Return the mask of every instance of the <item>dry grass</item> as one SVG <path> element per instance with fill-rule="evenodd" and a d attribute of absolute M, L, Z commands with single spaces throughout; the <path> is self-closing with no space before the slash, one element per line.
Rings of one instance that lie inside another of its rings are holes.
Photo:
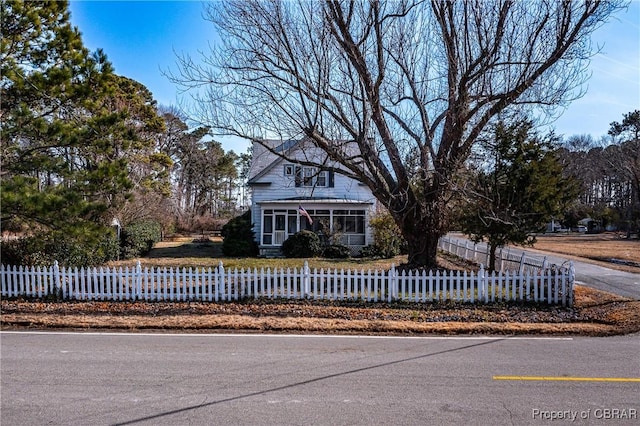
<path fill-rule="evenodd" d="M 559 234 L 538 236 L 534 249 L 561 254 L 577 258 L 587 259 L 593 263 L 612 268 L 629 272 L 640 273 L 640 240 L 626 239 L 615 233 L 591 234 Z M 629 263 L 625 266 L 621 261 Z M 619 261 L 611 261 L 615 258 Z"/>
<path fill-rule="evenodd" d="M 133 266 L 140 260 L 142 267 L 165 267 L 170 268 L 185 267 L 202 268 L 217 267 L 221 261 L 225 268 L 237 269 L 284 268 L 302 268 L 306 260 L 311 268 L 322 268 L 326 270 L 330 268 L 386 270 L 390 268 L 392 264 L 398 265 L 407 262 L 407 256 L 400 256 L 390 259 L 361 259 L 357 258 L 345 259 L 326 259 L 322 258 L 302 259 L 270 258 L 231 258 L 222 256 L 221 239 L 213 239 L 206 241 L 199 241 L 192 238 L 183 237 L 157 243 L 147 257 L 116 262 L 110 262 L 108 266 Z M 447 266 L 447 260 L 442 258 L 443 266 Z"/>
<path fill-rule="evenodd" d="M 132 266 L 139 260 L 143 266 L 156 267 L 216 267 L 221 261 L 227 268 L 301 268 L 306 259 L 225 258 L 222 254 L 220 237 L 205 241 L 200 241 L 191 237 L 180 237 L 158 243 L 148 257 L 112 263 L 109 265 Z M 593 234 L 558 234 L 538 236 L 534 249 L 556 253 L 613 268 L 630 272 L 640 273 L 640 240 L 628 240 L 615 233 Z M 347 259 L 343 260 L 315 258 L 307 260 L 311 268 L 378 269 L 388 269 L 392 264 L 399 265 L 407 261 L 406 256 L 398 256 L 392 259 L 365 260 L 361 259 Z M 458 269 L 460 265 L 452 264 L 449 258 L 441 257 L 439 261 L 442 267 L 449 269 Z M 632 263 L 627 265 L 611 262 L 611 258 Z M 468 269 L 470 265 L 462 265 Z"/>
<path fill-rule="evenodd" d="M 235 303 L 201 303 L 83 302 L 1 301 L 2 315 L 0 319 L 3 329 L 25 328 L 34 329 L 55 328 L 129 330 L 164 330 L 204 332 L 221 331 L 245 332 L 249 331 L 299 333 L 372 333 L 399 334 L 484 334 L 507 335 L 532 334 L 557 335 L 583 335 L 598 336 L 640 332 L 640 301 L 633 301 L 584 287 L 576 287 L 574 308 L 565 308 L 542 305 L 504 304 L 478 305 L 443 303 L 439 304 L 378 303 L 374 304 L 301 301 L 265 300 Z"/>

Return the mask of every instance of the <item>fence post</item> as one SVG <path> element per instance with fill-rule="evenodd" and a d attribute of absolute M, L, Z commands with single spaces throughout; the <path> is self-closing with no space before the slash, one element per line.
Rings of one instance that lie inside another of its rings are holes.
<path fill-rule="evenodd" d="M 547 256 L 544 256 L 542 264 L 542 270 L 546 270 L 549 267 L 548 264 Z"/>
<path fill-rule="evenodd" d="M 486 293 L 485 271 L 484 266 L 483 264 L 480 264 L 480 269 L 478 272 L 478 300 L 484 300 L 485 304 L 487 302 Z"/>
<path fill-rule="evenodd" d="M 138 260 L 136 264 L 136 295 L 134 295 L 134 299 L 140 300 L 142 299 L 141 282 L 142 270 L 141 266 L 141 262 Z"/>
<path fill-rule="evenodd" d="M 397 293 L 398 291 L 397 286 L 396 271 L 395 266 L 393 263 L 389 271 L 388 286 L 389 284 L 388 294 L 388 302 L 390 302 L 397 297 Z"/>
<path fill-rule="evenodd" d="M 220 289 L 225 287 L 225 283 L 224 278 L 224 269 L 222 261 L 220 261 L 218 266 L 217 269 L 216 277 L 215 290 L 215 299 L 216 303 L 219 299 L 220 295 Z M 223 295 L 224 297 L 224 292 Z"/>
<path fill-rule="evenodd" d="M 11 296 L 9 292 L 11 288 L 10 275 L 9 275 L 12 268 L 8 265 L 0 264 L 2 279 L 0 282 L 1 289 L 0 296 L 6 297 L 7 296 Z"/>
<path fill-rule="evenodd" d="M 519 269 L 519 275 L 522 276 L 523 276 L 524 271 L 525 257 L 525 252 L 523 252 L 521 257 Z"/>
<path fill-rule="evenodd" d="M 569 261 L 569 274 L 568 281 L 569 279 L 568 288 L 569 298 L 568 303 L 571 308 L 573 306 L 574 298 L 574 291 L 575 273 L 575 269 L 573 261 Z"/>
<path fill-rule="evenodd" d="M 308 261 L 305 260 L 303 270 L 303 286 L 305 297 L 305 298 L 309 298 L 311 294 L 310 272 Z"/>
<path fill-rule="evenodd" d="M 62 293 L 62 299 L 66 299 L 66 293 L 63 288 L 61 282 L 59 265 L 57 259 L 55 262 L 54 260 L 53 271 L 54 275 L 55 287 L 56 296 L 57 296 Z"/>

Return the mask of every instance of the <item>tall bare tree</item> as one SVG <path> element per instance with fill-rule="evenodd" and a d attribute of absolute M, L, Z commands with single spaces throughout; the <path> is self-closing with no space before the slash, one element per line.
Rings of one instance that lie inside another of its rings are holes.
<path fill-rule="evenodd" d="M 410 266 L 436 266 L 437 239 L 448 230 L 448 201 L 455 186 L 453 177 L 466 159 L 479 134 L 496 116 L 539 106 L 553 109 L 581 96 L 588 60 L 591 55 L 590 34 L 621 6 L 620 1 L 496 0 L 434 0 L 354 1 L 321 0 L 278 1 L 233 0 L 208 4 L 204 15 L 215 25 L 221 40 L 201 62 L 186 56 L 179 57 L 179 70 L 172 78 L 197 91 L 194 96 L 200 118 L 217 132 L 259 141 L 259 136 L 308 139 L 326 152 L 329 159 L 345 167 L 342 172 L 366 184 L 393 216 L 408 244 Z"/>

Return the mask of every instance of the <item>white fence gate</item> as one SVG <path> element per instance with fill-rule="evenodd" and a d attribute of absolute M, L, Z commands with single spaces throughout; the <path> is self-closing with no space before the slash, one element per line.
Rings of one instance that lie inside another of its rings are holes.
<path fill-rule="evenodd" d="M 1 297 L 30 297 L 39 298 L 54 297 L 63 299 L 88 300 L 203 301 L 233 301 L 249 298 L 313 299 L 336 300 L 431 302 L 436 301 L 450 301 L 474 303 L 486 303 L 500 301 L 517 301 L 572 305 L 574 274 L 573 267 L 561 269 L 528 270 L 524 273 L 508 272 L 489 273 L 482 268 L 477 272 L 435 272 L 397 271 L 394 266 L 388 271 L 374 270 L 310 269 L 306 262 L 303 268 L 272 269 L 225 269 L 221 262 L 218 267 L 205 269 L 183 268 L 143 268 L 139 262 L 134 268 L 60 268 L 57 263 L 49 267 L 0 266 Z"/>

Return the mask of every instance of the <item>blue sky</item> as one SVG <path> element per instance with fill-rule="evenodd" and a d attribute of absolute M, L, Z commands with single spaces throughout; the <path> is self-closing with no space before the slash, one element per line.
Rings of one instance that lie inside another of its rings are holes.
<path fill-rule="evenodd" d="M 158 102 L 164 105 L 179 105 L 181 95 L 178 89 L 161 73 L 169 69 L 176 70 L 176 52 L 185 52 L 197 58 L 199 51 L 208 51 L 209 43 L 214 41 L 216 36 L 211 23 L 202 19 L 202 3 L 197 1 L 79 1 L 71 0 L 71 22 L 81 31 L 85 45 L 91 50 L 103 48 L 118 74 L 131 78 L 143 84 L 151 91 Z M 566 137 L 576 134 L 589 134 L 597 140 L 608 131 L 610 122 L 622 120 L 623 114 L 640 108 L 640 0 L 633 0 L 626 12 L 622 11 L 596 32 L 591 40 L 603 50 L 593 58 L 590 68 L 592 74 L 586 95 L 572 104 L 553 125 L 557 133 Z M 222 141 L 224 148 L 241 153 L 246 151 L 248 144 L 243 141 L 230 139 Z"/>

